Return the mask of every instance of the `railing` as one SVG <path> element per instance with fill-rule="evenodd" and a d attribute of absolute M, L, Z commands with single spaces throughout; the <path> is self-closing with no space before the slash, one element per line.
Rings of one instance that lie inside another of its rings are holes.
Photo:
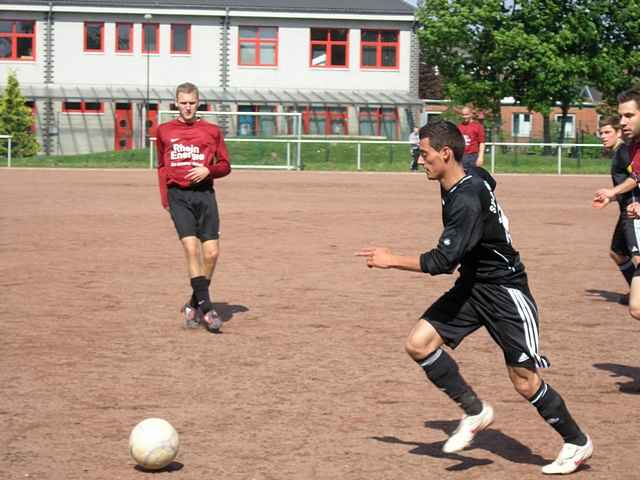
<path fill-rule="evenodd" d="M 512 147 L 516 148 L 521 147 L 521 148 L 538 147 L 553 149 L 557 149 L 556 155 L 557 157 L 557 174 L 562 175 L 562 162 L 563 158 L 562 155 L 563 149 L 570 148 L 592 148 L 596 147 L 602 149 L 602 145 L 598 144 L 552 143 L 527 143 L 505 142 L 497 142 L 495 143 L 487 143 L 486 145 L 490 148 L 491 168 L 490 167 L 491 173 L 495 173 L 496 147 Z"/>
<path fill-rule="evenodd" d="M 356 156 L 355 160 L 357 170 L 362 170 L 362 145 L 370 144 L 375 145 L 405 145 L 410 146 L 410 142 L 402 141 L 364 140 L 322 139 L 280 139 L 258 138 L 239 138 L 234 137 L 225 139 L 225 143 L 267 143 L 286 144 L 286 165 L 279 166 L 249 165 L 233 165 L 233 168 L 245 168 L 252 169 L 256 168 L 287 169 L 301 169 L 302 163 L 300 152 L 302 144 L 347 144 L 356 145 Z M 151 145 L 149 153 L 149 164 L 150 168 L 154 168 L 155 144 L 156 137 L 150 137 Z M 297 146 L 296 155 L 295 167 L 291 160 L 291 146 L 292 144 Z"/>
<path fill-rule="evenodd" d="M 7 140 L 8 143 L 7 148 L 7 165 L 10 169 L 11 165 L 12 159 L 12 135 L 0 135 L 0 140 Z"/>
<path fill-rule="evenodd" d="M 406 141 L 392 141 L 363 138 L 350 139 L 316 138 L 234 138 L 226 138 L 228 144 L 238 144 L 232 153 L 232 164 L 234 169 L 278 169 L 299 170 L 307 166 L 314 169 L 337 170 L 359 170 L 395 171 L 408 169 L 410 161 L 410 143 Z M 603 174 L 608 172 L 608 163 L 602 154 L 601 144 L 496 142 L 486 144 L 485 167 L 493 173 L 519 172 L 524 173 L 598 173 Z M 0 139 L 8 142 L 7 155 L 8 167 L 12 167 L 12 135 L 0 135 Z M 151 137 L 151 147 L 148 152 L 148 167 L 152 170 L 155 166 L 155 137 Z M 314 144 L 321 148 L 302 148 Z"/>

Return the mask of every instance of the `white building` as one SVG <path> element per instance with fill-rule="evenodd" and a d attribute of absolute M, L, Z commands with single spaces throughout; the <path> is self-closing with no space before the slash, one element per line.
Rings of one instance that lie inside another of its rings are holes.
<path fill-rule="evenodd" d="M 36 119 L 36 131 L 46 154 L 66 154 L 143 147 L 146 134 L 154 135 L 158 110 L 170 110 L 176 85 L 189 80 L 201 88 L 202 109 L 242 111 L 298 111 L 303 113 L 303 132 L 307 135 L 354 135 L 405 138 L 419 110 L 418 89 L 418 43 L 413 31 L 414 7 L 401 0 L 252 0 L 191 0 L 187 6 L 176 0 L 161 2 L 153 0 L 113 1 L 0 1 L 0 83 L 5 83 L 8 70 L 14 70 Z M 279 121 L 242 115 L 226 126 L 228 135 L 263 135 L 292 133 Z M 145 132 L 145 114 L 150 131 Z"/>

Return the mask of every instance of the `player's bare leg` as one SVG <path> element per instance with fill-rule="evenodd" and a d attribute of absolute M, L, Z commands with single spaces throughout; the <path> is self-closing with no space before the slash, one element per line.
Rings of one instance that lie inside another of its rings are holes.
<path fill-rule="evenodd" d="M 478 432 L 485 429 L 493 422 L 494 414 L 491 406 L 481 401 L 459 373 L 458 365 L 443 348 L 444 341 L 432 325 L 422 318 L 414 327 L 407 340 L 405 347 L 407 352 L 421 367 L 430 381 L 459 405 L 465 413 L 458 427 L 443 446 L 443 450 L 446 454 L 460 451 L 467 447 Z"/>
<path fill-rule="evenodd" d="M 203 274 L 207 280 L 207 285 L 210 286 L 212 277 L 219 257 L 219 240 L 215 239 L 213 240 L 208 240 L 202 243 L 202 268 Z M 211 308 L 203 314 L 202 320 L 206 324 L 208 329 L 213 332 L 217 332 L 222 325 L 222 320 L 217 311 L 216 311 L 211 304 Z"/>
<path fill-rule="evenodd" d="M 573 472 L 593 454 L 593 445 L 589 436 L 582 432 L 572 417 L 562 398 L 550 385 L 546 384 L 536 369 L 507 366 L 509 377 L 517 392 L 526 399 L 535 407 L 542 418 L 563 437 L 564 444 L 556 460 L 542 468 L 544 474 L 565 474 Z"/>
<path fill-rule="evenodd" d="M 206 276 L 212 274 L 217 260 L 218 247 L 217 240 L 212 240 L 201 243 L 196 236 L 188 236 L 181 239 L 193 290 L 192 300 L 183 307 L 185 318 L 185 325 L 190 327 L 201 322 L 205 324 L 209 331 L 216 332 L 220 329 L 222 322 L 219 316 L 212 306 L 209 293 L 209 285 L 210 279 Z M 196 307 L 196 311 L 192 313 L 189 307 Z M 196 316 L 191 320 L 187 316 Z"/>
<path fill-rule="evenodd" d="M 620 271 L 630 287 L 637 263 L 637 257 L 631 258 L 613 251 L 609 252 L 610 257 L 614 262 L 617 266 Z M 629 304 L 629 294 L 627 293 L 620 299 L 620 303 L 627 305 Z"/>
<path fill-rule="evenodd" d="M 629 312 L 632 317 L 637 320 L 640 320 L 640 276 L 635 276 L 632 281 L 631 284 L 629 302 Z"/>
<path fill-rule="evenodd" d="M 220 247 L 219 240 L 209 240 L 202 243 L 202 259 L 203 275 L 207 277 L 210 281 L 212 277 L 219 257 Z"/>
<path fill-rule="evenodd" d="M 204 274 L 203 264 L 201 256 L 201 244 L 198 238 L 193 236 L 182 237 L 181 241 L 183 248 L 190 278 L 192 278 L 205 275 Z"/>
<path fill-rule="evenodd" d="M 200 257 L 200 243 L 196 236 L 188 236 L 181 239 L 189 276 L 192 279 L 202 275 L 202 263 Z M 200 317 L 197 310 L 197 301 L 194 291 L 191 297 L 182 307 L 180 311 L 184 321 L 185 328 L 197 328 L 200 324 Z"/>

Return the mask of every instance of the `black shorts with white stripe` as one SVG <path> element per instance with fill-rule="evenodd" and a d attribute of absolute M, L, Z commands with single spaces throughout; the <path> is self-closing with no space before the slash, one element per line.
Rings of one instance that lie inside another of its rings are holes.
<path fill-rule="evenodd" d="M 537 308 L 526 281 L 515 285 L 501 285 L 481 283 L 468 283 L 459 279 L 451 290 L 445 293 L 421 317 L 431 324 L 449 347 L 456 348 L 464 338 L 479 328 L 484 326 L 497 344 L 501 347 L 507 365 L 532 369 L 550 367 L 548 359 L 539 353 L 539 325 Z"/>
<path fill-rule="evenodd" d="M 629 257 L 640 255 L 640 219 L 634 219 L 628 218 L 625 214 L 621 213 L 616 224 L 612 237 L 610 249 L 617 254 Z"/>

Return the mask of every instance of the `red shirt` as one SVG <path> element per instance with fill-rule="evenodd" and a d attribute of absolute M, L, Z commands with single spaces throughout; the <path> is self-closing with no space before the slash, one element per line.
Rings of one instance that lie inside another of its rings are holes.
<path fill-rule="evenodd" d="M 479 144 L 485 142 L 485 134 L 483 126 L 479 123 L 472 120 L 469 124 L 459 123 L 458 128 L 462 134 L 465 140 L 465 147 L 464 154 L 477 153 L 479 152 Z"/>
<path fill-rule="evenodd" d="M 640 183 L 640 142 L 634 142 L 629 145 L 629 157 L 631 162 L 630 164 L 631 172 L 636 181 Z"/>
<path fill-rule="evenodd" d="M 204 166 L 209 169 L 210 177 L 202 181 L 212 183 L 214 178 L 224 177 L 231 172 L 228 153 L 223 137 L 222 131 L 217 126 L 200 119 L 189 124 L 176 119 L 158 126 L 156 140 L 158 164 L 158 175 L 160 195 L 163 207 L 168 208 L 167 186 L 174 184 L 183 187 L 188 187 L 192 183 L 184 177 L 193 167 Z"/>

